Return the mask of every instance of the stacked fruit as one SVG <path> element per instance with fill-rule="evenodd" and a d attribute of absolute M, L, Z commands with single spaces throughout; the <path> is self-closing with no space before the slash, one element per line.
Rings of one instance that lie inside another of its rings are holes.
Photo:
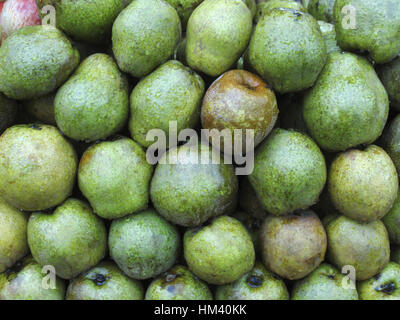
<path fill-rule="evenodd" d="M 400 18 L 400 0 L 169 0 L 9 0 L 0 3 L 0 22 L 2 41 L 0 48 L 0 268 L 0 299 L 130 299 L 302 300 L 400 299 L 400 202 L 398 173 L 400 169 Z"/>

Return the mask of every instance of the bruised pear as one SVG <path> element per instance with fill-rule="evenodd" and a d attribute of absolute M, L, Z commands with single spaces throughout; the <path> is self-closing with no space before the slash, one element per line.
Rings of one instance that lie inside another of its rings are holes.
<path fill-rule="evenodd" d="M 64 280 L 51 273 L 54 269 L 40 266 L 32 257 L 29 256 L 18 262 L 11 268 L 0 274 L 0 300 L 64 300 L 66 285 Z"/>
<path fill-rule="evenodd" d="M 289 300 L 289 294 L 285 284 L 279 277 L 269 271 L 259 262 L 257 262 L 252 270 L 244 275 L 238 280 L 230 284 L 216 287 L 216 299 L 219 300 Z"/>
<path fill-rule="evenodd" d="M 182 130 L 189 128 L 195 128 L 199 122 L 199 117 L 201 102 L 204 92 L 204 81 L 200 76 L 178 61 L 170 60 L 158 68 L 146 77 L 135 86 L 130 97 L 130 106 L 131 114 L 129 124 L 129 128 L 133 139 L 145 147 L 149 147 L 153 142 L 147 139 L 148 132 L 155 128 L 168 133 L 171 122 L 176 121 L 177 129 L 178 134 Z M 165 136 L 168 142 L 169 135 Z"/>
<path fill-rule="evenodd" d="M 242 151 L 246 151 L 246 130 L 253 130 L 254 134 L 254 146 L 259 145 L 266 136 L 270 133 L 276 122 L 279 112 L 275 95 L 274 93 L 263 80 L 254 74 L 244 70 L 231 70 L 225 73 L 212 84 L 207 91 L 202 103 L 201 115 L 202 125 L 203 129 L 216 129 L 220 131 L 227 129 L 232 133 L 233 140 L 230 144 L 226 141 L 220 142 L 212 139 L 213 146 L 220 149 L 224 152 L 232 153 L 234 144 L 238 144 L 242 146 Z M 242 130 L 243 134 L 242 138 L 237 141 L 233 133 L 236 130 Z"/>
<path fill-rule="evenodd" d="M 95 267 L 75 278 L 69 284 L 66 295 L 66 300 L 143 300 L 143 289 L 142 285 L 139 281 L 132 279 L 127 276 L 113 263 L 109 261 L 103 261 Z"/>
<path fill-rule="evenodd" d="M 267 217 L 260 231 L 260 243 L 263 261 L 268 269 L 282 277 L 291 280 L 301 279 L 306 276 L 319 266 L 324 259 L 327 246 L 327 239 L 324 227 L 316 214 L 311 211 L 304 211 L 280 217 L 272 216 Z"/>
<path fill-rule="evenodd" d="M 385 268 L 378 274 L 371 278 L 367 280 L 362 281 L 358 283 L 357 287 L 361 300 L 400 300 L 400 264 L 393 262 L 389 262 Z"/>

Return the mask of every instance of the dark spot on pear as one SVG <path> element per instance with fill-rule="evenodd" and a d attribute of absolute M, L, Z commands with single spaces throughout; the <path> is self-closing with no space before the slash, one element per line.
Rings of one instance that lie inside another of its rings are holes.
<path fill-rule="evenodd" d="M 257 276 L 251 275 L 247 278 L 247 281 L 248 285 L 252 288 L 257 288 L 261 286 L 263 282 L 263 279 Z"/>
<path fill-rule="evenodd" d="M 375 291 L 380 292 L 382 292 L 389 295 L 393 293 L 395 289 L 395 287 L 394 283 L 387 283 L 389 284 L 382 285 L 375 288 Z"/>

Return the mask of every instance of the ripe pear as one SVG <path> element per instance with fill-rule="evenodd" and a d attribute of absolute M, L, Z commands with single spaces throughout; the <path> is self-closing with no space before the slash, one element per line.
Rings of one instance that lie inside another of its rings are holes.
<path fill-rule="evenodd" d="M 384 225 L 380 220 L 369 223 L 360 223 L 343 216 L 333 217 L 327 224 L 326 228 L 328 239 L 328 247 L 327 256 L 328 260 L 336 266 L 341 269 L 345 266 L 354 268 L 355 274 L 357 280 L 365 280 L 370 278 L 379 273 L 386 265 L 389 261 L 390 255 L 390 247 L 388 234 Z"/>
<path fill-rule="evenodd" d="M 260 230 L 260 243 L 263 261 L 268 269 L 282 277 L 291 280 L 295 280 L 300 279 L 306 276 L 319 266 L 324 259 L 327 246 L 327 239 L 324 227 L 316 214 L 311 211 L 301 211 L 293 214 L 277 217 L 272 215 L 267 217 Z"/>
<path fill-rule="evenodd" d="M 64 280 L 51 273 L 51 269 L 43 268 L 30 256 L 28 256 L 3 273 L 0 274 L 0 300 L 64 300 L 66 285 Z"/>
<path fill-rule="evenodd" d="M 382 148 L 372 145 L 363 150 L 353 149 L 339 154 L 332 164 L 329 172 L 328 183 L 328 190 L 332 201 L 337 210 L 344 215 L 359 222 L 367 223 L 375 221 L 384 217 L 392 207 L 397 197 L 399 182 L 395 166 L 390 158 Z"/>
<path fill-rule="evenodd" d="M 326 263 L 323 263 L 304 279 L 295 282 L 292 292 L 291 300 L 358 300 L 358 295 L 355 284 L 351 279 L 342 274 L 334 267 Z"/>

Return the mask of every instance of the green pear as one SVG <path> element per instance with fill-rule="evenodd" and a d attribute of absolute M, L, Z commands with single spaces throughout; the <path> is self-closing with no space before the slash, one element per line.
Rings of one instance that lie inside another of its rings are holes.
<path fill-rule="evenodd" d="M 361 301 L 362 300 L 400 300 L 400 265 L 394 262 L 389 262 L 385 268 L 381 272 L 370 279 L 359 282 L 357 286 Z"/>
<path fill-rule="evenodd" d="M 353 283 L 351 279 L 342 274 L 334 267 L 326 263 L 323 263 L 304 279 L 295 282 L 292 292 L 291 300 L 358 300 L 358 295 L 355 284 Z"/>
<path fill-rule="evenodd" d="M 17 105 L 15 101 L 7 98 L 0 91 L 0 135 L 6 129 L 12 125 L 16 119 L 17 111 Z"/>
<path fill-rule="evenodd" d="M 110 255 L 124 273 L 133 278 L 140 280 L 154 277 L 166 271 L 174 265 L 178 257 L 180 250 L 180 237 L 176 227 L 167 222 L 167 221 L 153 210 L 147 210 L 142 212 L 124 217 L 113 221 L 110 228 L 109 239 L 108 241 L 109 245 Z"/>
<path fill-rule="evenodd" d="M 370 278 L 379 273 L 386 265 L 389 261 L 390 255 L 390 248 L 388 234 L 384 225 L 380 220 L 369 223 L 362 224 L 343 216 L 338 216 L 331 219 L 326 226 L 326 230 L 328 238 L 328 246 L 327 257 L 329 261 L 341 269 L 345 266 L 349 266 L 354 268 L 356 273 L 355 275 L 357 280 L 365 280 Z"/>
<path fill-rule="evenodd" d="M 328 183 L 328 190 L 332 201 L 337 210 L 344 215 L 359 222 L 367 223 L 378 220 L 384 217 L 392 207 L 397 197 L 399 182 L 395 166 L 390 158 L 382 148 L 372 145 L 363 150 L 353 149 L 339 154 L 332 164 L 329 172 Z"/>
<path fill-rule="evenodd" d="M 153 167 L 147 162 L 145 153 L 139 145 L 132 140 L 127 138 L 122 137 L 114 141 L 107 141 L 96 144 L 87 149 L 81 158 L 78 171 L 78 178 L 79 188 L 83 194 L 88 200 L 93 208 L 94 212 L 103 218 L 110 219 L 114 219 L 122 217 L 126 215 L 146 209 L 149 201 L 149 187 L 153 171 Z"/>
<path fill-rule="evenodd" d="M 52 93 L 50 94 L 39 98 L 27 100 L 23 102 L 24 107 L 28 113 L 40 122 L 45 124 L 56 125 L 54 110 L 54 102 L 56 93 Z"/>
<path fill-rule="evenodd" d="M 126 78 L 119 70 L 116 64 L 111 57 L 105 54 L 94 54 L 85 59 L 73 75 L 58 91 L 55 100 L 55 117 L 58 126 L 64 134 L 71 138 L 76 140 L 93 141 L 106 138 L 111 135 L 119 131 L 125 124 L 128 118 L 129 108 L 128 83 Z"/>
<path fill-rule="evenodd" d="M 334 22 L 333 15 L 333 10 L 335 2 L 335 0 L 309 0 L 307 6 L 308 13 L 310 13 L 315 19 L 324 21 L 329 23 L 333 23 Z M 302 1 L 305 2 L 304 0 Z"/>
<path fill-rule="evenodd" d="M 386 89 L 390 99 L 391 105 L 393 107 L 398 111 L 400 111 L 400 84 L 399 86 L 400 78 L 400 57 L 393 60 L 392 62 L 379 66 L 378 73 L 382 82 Z"/>
<path fill-rule="evenodd" d="M 142 300 L 144 294 L 142 284 L 138 281 L 127 277 L 113 262 L 107 261 L 103 261 L 95 267 L 73 279 L 70 283 L 67 290 L 66 297 L 67 300 Z"/>
<path fill-rule="evenodd" d="M 154 142 L 146 139 L 148 132 L 153 129 L 160 129 L 168 133 L 170 122 L 177 121 L 177 132 L 187 128 L 194 128 L 199 122 L 199 117 L 201 102 L 204 92 L 204 82 L 201 77 L 179 62 L 172 59 L 161 66 L 137 84 L 132 92 L 130 99 L 131 116 L 130 117 L 129 128 L 133 139 L 145 147 L 149 147 Z"/>
<path fill-rule="evenodd" d="M 308 12 L 307 11 L 301 3 L 297 1 L 293 0 L 266 0 L 268 1 L 263 1 L 258 3 L 257 5 L 257 9 L 255 18 L 255 22 L 258 23 L 261 19 L 261 18 L 272 10 L 278 8 L 289 8 L 304 12 Z"/>
<path fill-rule="evenodd" d="M 175 47 L 179 42 L 181 35 L 181 25 L 179 17 L 175 9 L 164 0 L 135 0 L 130 3 L 119 15 L 115 21 L 112 30 L 113 53 L 120 69 L 124 72 L 128 73 L 135 77 L 141 77 L 145 76 L 151 72 L 157 67 L 166 61 L 173 55 Z"/>
<path fill-rule="evenodd" d="M 237 202 L 238 182 L 232 165 L 224 163 L 218 152 L 203 143 L 193 147 L 187 144 L 174 149 L 170 149 L 160 159 L 152 179 L 150 191 L 152 203 L 159 213 L 172 223 L 187 227 L 199 226 L 210 218 L 225 214 L 231 214 L 236 207 Z M 218 159 L 219 163 L 213 163 L 212 159 Z"/>
<path fill-rule="evenodd" d="M 285 8 L 276 8 L 265 14 L 258 23 L 252 36 L 249 47 L 249 61 L 252 66 L 262 78 L 272 85 L 273 88 L 280 93 L 284 93 L 301 91 L 313 86 L 327 59 L 327 54 L 326 45 L 317 22 L 311 15 L 297 10 Z"/>
<path fill-rule="evenodd" d="M 152 281 L 147 289 L 145 299 L 148 300 L 212 300 L 213 296 L 206 283 L 199 279 L 184 266 L 177 265 Z"/>
<path fill-rule="evenodd" d="M 319 266 L 324 259 L 327 246 L 327 238 L 326 233 L 321 221 L 315 213 L 311 211 L 301 211 L 293 214 L 277 217 L 272 215 L 267 217 L 260 230 L 260 243 L 263 261 L 268 269 L 282 277 L 291 280 L 295 280 L 300 279 L 306 276 Z"/>
<path fill-rule="evenodd" d="M 31 124 L 33 125 L 16 125 L 6 130 L 1 137 L 0 142 L 0 195 L 13 206 L 19 209 L 28 211 L 43 210 L 56 206 L 65 200 L 71 193 L 74 185 L 77 166 L 77 156 L 71 144 L 59 133 L 58 129 L 52 126 Z"/>
<path fill-rule="evenodd" d="M 307 136 L 296 131 L 280 129 L 275 129 L 260 146 L 256 151 L 255 155 L 254 172 L 250 174 L 249 179 L 259 198 L 269 213 L 276 215 L 282 215 L 287 214 L 299 209 L 305 209 L 316 203 L 326 181 L 326 166 L 324 158 L 318 146 Z"/>
<path fill-rule="evenodd" d="M 187 35 L 186 56 L 189 66 L 196 71 L 200 71 L 210 76 L 215 77 L 220 75 L 232 67 L 240 57 L 245 50 L 249 42 L 252 30 L 252 15 L 250 10 L 242 0 L 204 0 L 194 11 L 188 22 L 187 29 Z"/>
<path fill-rule="evenodd" d="M 107 232 L 103 221 L 95 215 L 89 205 L 82 201 L 77 199 L 70 198 L 57 208 L 52 214 L 38 212 L 31 214 L 28 224 L 28 241 L 31 252 L 36 261 L 42 266 L 49 265 L 54 266 L 57 275 L 64 279 L 72 279 L 82 272 L 94 266 L 102 260 L 106 254 L 107 242 Z"/>
<path fill-rule="evenodd" d="M 180 17 L 183 29 L 186 29 L 187 23 L 191 15 L 195 9 L 197 7 L 204 1 L 202 0 L 166 0 L 170 5 L 174 7 Z"/>
<path fill-rule="evenodd" d="M 392 244 L 400 245 L 400 191 L 399 189 L 397 196 L 397 197 L 392 207 L 388 213 L 386 214 L 382 220 L 388 232 L 389 236 L 389 238 Z"/>
<path fill-rule="evenodd" d="M 285 284 L 282 279 L 281 279 L 274 274 L 268 271 L 260 262 L 256 262 L 254 268 L 249 272 L 245 274 L 239 279 L 233 283 L 217 287 L 215 296 L 217 300 L 289 300 L 289 294 Z"/>
<path fill-rule="evenodd" d="M 213 219 L 210 224 L 205 226 L 186 230 L 184 237 L 184 256 L 190 270 L 201 279 L 211 284 L 222 285 L 230 283 L 237 280 L 253 268 L 255 261 L 255 253 L 253 244 L 250 236 L 244 226 L 237 220 L 228 216 L 223 216 Z"/>
<path fill-rule="evenodd" d="M 343 50 L 350 51 L 368 51 L 373 59 L 376 63 L 385 63 L 394 59 L 400 52 L 400 19 L 397 18 L 400 16 L 400 3 L 396 0 L 383 0 L 379 1 L 371 0 L 336 0 L 334 6 L 334 22 L 336 30 L 338 43 Z"/>
<path fill-rule="evenodd" d="M 334 52 L 329 55 L 327 63 L 320 75 L 314 87 L 309 90 L 305 95 L 303 103 L 303 116 L 310 134 L 322 148 L 328 151 L 342 151 L 361 144 L 369 144 L 375 141 L 381 134 L 387 120 L 389 107 L 389 103 L 387 94 L 372 66 L 366 59 L 350 53 L 342 53 Z"/>
<path fill-rule="evenodd" d="M 382 141 L 381 139 L 382 146 L 388 154 L 392 160 L 396 168 L 398 173 L 400 173 L 400 115 L 396 115 L 391 121 L 385 130 L 382 136 Z"/>
<path fill-rule="evenodd" d="M 333 52 L 340 52 L 342 51 L 340 47 L 337 44 L 335 28 L 333 24 L 322 21 L 318 20 L 320 21 L 317 21 L 326 44 L 327 52 L 329 54 Z"/>
<path fill-rule="evenodd" d="M 48 272 L 48 269 L 41 267 L 32 257 L 28 256 L 13 267 L 0 275 L 0 300 L 64 300 L 66 288 L 65 281 Z"/>
<path fill-rule="evenodd" d="M 11 267 L 19 260 L 25 256 L 29 251 L 27 240 L 27 217 L 20 211 L 12 207 L 0 198 L 0 273 Z"/>
<path fill-rule="evenodd" d="M 18 30 L 8 37 L 2 44 L 0 48 L 0 92 L 11 98 L 20 100 L 36 98 L 49 94 L 65 82 L 68 78 L 79 62 L 79 54 L 62 32 L 53 27 L 40 25 L 24 27 Z"/>
<path fill-rule="evenodd" d="M 36 0 L 39 11 L 45 6 L 50 5 L 55 8 L 56 19 L 55 19 L 57 27 L 76 40 L 86 42 L 98 44 L 102 44 L 110 41 L 113 22 L 124 8 L 123 1 L 119 0 L 94 0 L 90 1 L 82 0 L 65 0 L 61 1 L 55 0 Z"/>

